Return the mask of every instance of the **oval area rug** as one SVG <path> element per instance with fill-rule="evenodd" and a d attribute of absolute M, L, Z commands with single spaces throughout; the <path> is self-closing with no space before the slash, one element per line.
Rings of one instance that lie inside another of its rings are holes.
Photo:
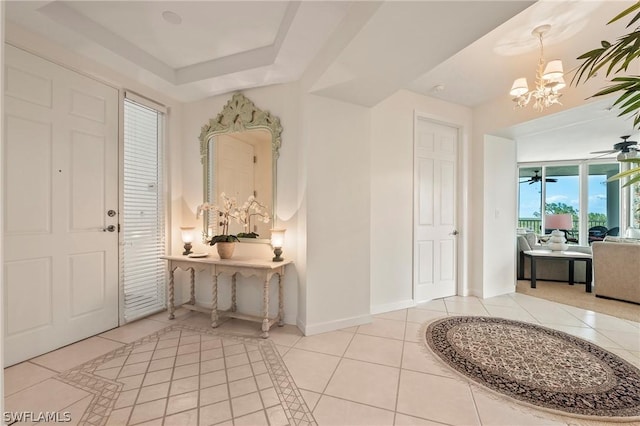
<path fill-rule="evenodd" d="M 640 370 L 621 358 L 589 342 L 562 332 L 533 324 L 499 318 L 471 316 L 454 316 L 433 321 L 426 327 L 425 338 L 427 346 L 450 367 L 465 376 L 493 391 L 529 405 L 558 413 L 593 419 L 627 421 L 640 420 Z"/>

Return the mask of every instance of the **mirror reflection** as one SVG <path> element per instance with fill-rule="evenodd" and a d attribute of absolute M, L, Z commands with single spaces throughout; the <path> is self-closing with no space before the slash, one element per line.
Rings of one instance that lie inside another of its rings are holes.
<path fill-rule="evenodd" d="M 223 203 L 222 194 L 235 201 L 241 213 L 241 224 L 232 219 L 229 224 L 228 234 L 250 237 L 252 241 L 268 242 L 275 212 L 276 187 L 276 166 L 281 140 L 282 127 L 277 117 L 272 117 L 269 112 L 260 110 L 242 94 L 236 93 L 215 119 L 211 119 L 202 129 L 200 137 L 203 171 L 204 203 L 221 206 Z M 221 233 L 220 223 L 214 211 L 204 211 L 203 230 L 210 237 Z"/>

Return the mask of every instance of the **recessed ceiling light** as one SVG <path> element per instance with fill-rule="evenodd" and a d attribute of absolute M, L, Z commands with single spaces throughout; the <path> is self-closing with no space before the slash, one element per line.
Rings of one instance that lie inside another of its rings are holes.
<path fill-rule="evenodd" d="M 172 24 L 177 25 L 181 24 L 182 20 L 181 16 L 176 13 L 172 11 L 167 10 L 167 11 L 162 12 L 162 16 L 165 21 Z"/>

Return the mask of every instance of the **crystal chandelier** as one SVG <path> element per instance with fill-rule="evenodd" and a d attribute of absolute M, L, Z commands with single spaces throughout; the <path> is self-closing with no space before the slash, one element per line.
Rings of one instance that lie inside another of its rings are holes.
<path fill-rule="evenodd" d="M 551 25 L 542 25 L 532 30 L 532 35 L 538 37 L 540 44 L 540 56 L 536 73 L 535 88 L 530 91 L 527 82 L 526 78 L 519 78 L 514 81 L 510 93 L 516 103 L 515 108 L 522 108 L 528 105 L 532 99 L 534 110 L 540 112 L 554 104 L 560 104 L 559 99 L 562 95 L 559 91 L 566 86 L 563 76 L 563 68 L 561 60 L 553 60 L 547 63 L 545 68 L 543 44 L 543 34 L 549 31 Z"/>

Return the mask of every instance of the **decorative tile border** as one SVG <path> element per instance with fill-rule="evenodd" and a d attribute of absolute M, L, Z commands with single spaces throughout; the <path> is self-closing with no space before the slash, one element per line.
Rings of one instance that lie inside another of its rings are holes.
<path fill-rule="evenodd" d="M 312 414 L 272 341 L 254 337 L 228 334 L 219 332 L 215 330 L 180 324 L 170 326 L 152 334 L 64 372 L 53 378 L 93 394 L 92 400 L 78 423 L 82 425 L 105 426 L 123 388 L 123 383 L 97 375 L 96 371 L 104 364 L 117 358 L 127 357 L 143 346 L 161 341 L 167 334 L 177 332 L 181 334 L 185 332 L 207 336 L 221 338 L 223 342 L 243 343 L 258 349 L 266 366 L 266 368 L 289 424 L 305 426 L 317 424 Z"/>

